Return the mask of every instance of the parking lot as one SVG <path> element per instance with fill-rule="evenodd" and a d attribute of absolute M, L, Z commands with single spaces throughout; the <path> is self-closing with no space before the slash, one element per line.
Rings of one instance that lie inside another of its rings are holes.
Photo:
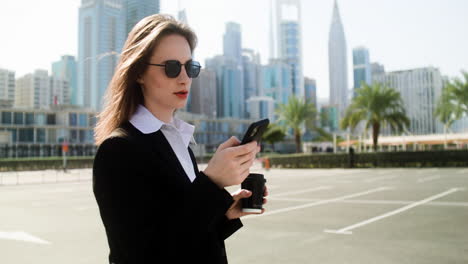
<path fill-rule="evenodd" d="M 265 214 L 243 218 L 244 227 L 226 241 L 229 263 L 427 263 L 468 263 L 468 168 L 388 169 L 274 169 L 266 171 L 257 166 L 253 171 L 262 172 L 266 175 L 270 195 Z M 0 192 L 0 264 L 20 264 L 106 263 L 108 251 L 107 243 L 97 207 L 91 189 L 91 169 L 56 173 L 28 172 L 25 177 L 12 174 L 4 177 Z M 46 179 L 39 182 L 38 177 Z"/>

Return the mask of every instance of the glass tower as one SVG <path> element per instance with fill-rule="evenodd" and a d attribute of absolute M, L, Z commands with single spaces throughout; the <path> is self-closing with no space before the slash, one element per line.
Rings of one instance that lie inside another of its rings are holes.
<path fill-rule="evenodd" d="M 70 102 L 62 102 L 63 104 L 67 104 L 78 105 L 77 82 L 77 64 L 74 56 L 66 55 L 62 56 L 60 61 L 54 62 L 52 65 L 52 77 L 57 78 L 68 81 L 70 92 Z"/>
<path fill-rule="evenodd" d="M 353 63 L 354 85 L 354 90 L 360 88 L 362 83 L 363 82 L 369 85 L 371 84 L 371 67 L 369 53 L 368 49 L 364 47 L 358 47 L 353 50 Z"/>

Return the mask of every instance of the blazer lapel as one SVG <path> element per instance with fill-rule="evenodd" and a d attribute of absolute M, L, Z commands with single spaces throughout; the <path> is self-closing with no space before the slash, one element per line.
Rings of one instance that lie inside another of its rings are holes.
<path fill-rule="evenodd" d="M 188 149 L 193 165 L 193 167 L 195 171 L 195 175 L 198 175 L 199 173 L 199 171 L 195 156 L 194 156 L 193 152 L 189 146 Z"/>
<path fill-rule="evenodd" d="M 183 179 L 182 180 L 187 183 L 191 183 L 191 182 L 184 170 L 177 157 L 175 153 L 167 140 L 161 130 L 159 130 L 156 132 L 145 135 L 150 138 L 150 145 L 149 143 L 151 149 L 158 154 L 158 156 L 165 160 L 165 164 L 167 164 L 174 168 Z"/>

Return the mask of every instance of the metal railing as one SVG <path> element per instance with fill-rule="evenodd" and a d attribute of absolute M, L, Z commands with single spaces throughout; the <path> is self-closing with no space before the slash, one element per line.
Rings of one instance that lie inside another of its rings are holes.
<path fill-rule="evenodd" d="M 72 169 L 67 171 L 61 170 L 50 170 L 28 171 L 20 171 L 0 172 L 0 186 L 7 186 L 29 184 L 61 183 L 68 182 L 73 182 L 90 181 L 92 178 L 92 169 Z"/>

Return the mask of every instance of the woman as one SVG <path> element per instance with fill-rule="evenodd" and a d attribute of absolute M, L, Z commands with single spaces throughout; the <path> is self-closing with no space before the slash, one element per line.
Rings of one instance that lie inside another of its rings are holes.
<path fill-rule="evenodd" d="M 227 263 L 224 240 L 242 226 L 239 218 L 248 214 L 241 212 L 239 200 L 252 195 L 244 189 L 231 195 L 223 188 L 239 184 L 249 175 L 249 169 L 260 149 L 255 142 L 239 146 L 239 141 L 233 137 L 220 145 L 204 171 L 199 171 L 193 154 L 188 145 L 194 131 L 194 127 L 174 117 L 174 112 L 186 104 L 192 78 L 199 76 L 200 64 L 191 59 L 196 43 L 196 35 L 185 25 L 179 23 L 169 16 L 154 15 L 142 19 L 130 33 L 124 47 L 117 67 L 106 94 L 106 105 L 99 118 L 95 133 L 96 141 L 99 146 L 93 166 L 93 189 L 105 228 L 110 249 L 109 262 L 117 264 L 132 263 Z"/>

